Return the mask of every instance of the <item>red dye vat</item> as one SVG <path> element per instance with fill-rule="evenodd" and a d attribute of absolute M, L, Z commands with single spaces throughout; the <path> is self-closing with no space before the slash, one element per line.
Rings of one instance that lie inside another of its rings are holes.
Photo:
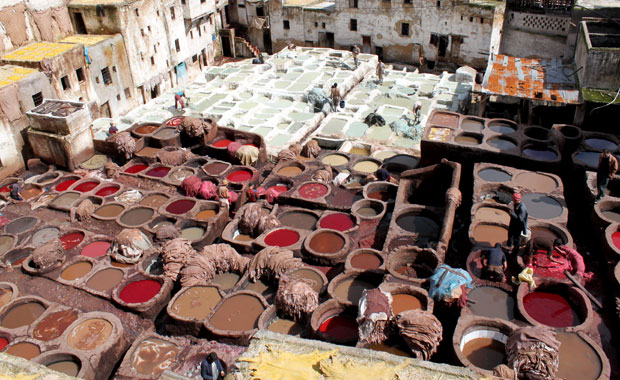
<path fill-rule="evenodd" d="M 83 182 L 74 188 L 75 191 L 82 192 L 87 192 L 92 190 L 97 186 L 100 184 L 97 182 Z"/>
<path fill-rule="evenodd" d="M 580 323 L 579 319 L 575 311 L 567 300 L 558 294 L 538 291 L 527 294 L 523 299 L 523 304 L 525 309 L 532 318 L 545 325 L 555 327 L 567 327 L 574 326 Z"/>
<path fill-rule="evenodd" d="M 170 170 L 170 168 L 164 167 L 157 167 L 151 169 L 145 173 L 148 176 L 154 177 L 161 178 L 167 175 Z"/>
<path fill-rule="evenodd" d="M 169 126 L 176 126 L 180 125 L 183 119 L 184 118 L 178 117 L 174 118 L 173 118 L 169 120 L 168 120 L 166 124 Z"/>
<path fill-rule="evenodd" d="M 129 284 L 123 288 L 119 295 L 120 299 L 129 304 L 138 303 L 142 303 L 147 301 L 151 299 L 158 293 L 161 288 L 161 284 L 157 281 L 153 280 L 139 280 L 141 281 L 136 281 Z"/>
<path fill-rule="evenodd" d="M 276 186 L 272 186 L 267 190 L 274 190 L 278 195 L 284 192 L 288 191 L 288 189 L 286 186 L 280 185 L 274 185 Z"/>
<path fill-rule="evenodd" d="M 333 338 L 344 340 L 355 340 L 358 336 L 358 325 L 355 319 L 351 317 L 347 316 L 338 315 L 328 319 L 321 324 L 319 328 L 319 331 Z"/>
<path fill-rule="evenodd" d="M 319 224 L 320 228 L 324 228 L 336 230 L 341 231 L 345 231 L 351 228 L 355 225 L 353 218 L 349 214 L 341 213 L 336 214 L 332 214 L 327 216 L 322 219 Z"/>
<path fill-rule="evenodd" d="M 0 350 L 1 350 L 8 345 L 9 341 L 5 338 L 4 337 L 0 337 Z"/>
<path fill-rule="evenodd" d="M 103 188 L 98 191 L 97 191 L 95 195 L 103 197 L 109 196 L 115 193 L 119 190 L 119 188 L 115 186 L 109 186 Z"/>
<path fill-rule="evenodd" d="M 13 184 L 10 184 L 5 186 L 1 188 L 0 187 L 0 192 L 10 192 L 10 186 Z"/>
<path fill-rule="evenodd" d="M 111 245 L 111 243 L 106 241 L 96 241 L 98 242 L 93 242 L 87 245 L 82 249 L 81 254 L 82 255 L 93 258 L 104 256 L 107 252 Z"/>
<path fill-rule="evenodd" d="M 612 234 L 612 241 L 615 247 L 619 249 L 620 249 L 620 231 L 617 231 Z"/>
<path fill-rule="evenodd" d="M 65 250 L 69 250 L 81 243 L 84 238 L 84 233 L 80 232 L 75 232 L 64 235 L 60 238 L 61 242 L 62 245 Z"/>
<path fill-rule="evenodd" d="M 554 253 L 553 258 L 555 261 L 550 260 L 546 252 L 539 250 L 533 257 L 533 269 L 535 274 L 544 277 L 550 277 L 558 279 L 565 279 L 564 270 L 572 271 L 572 267 L 569 261 L 564 257 Z"/>
<path fill-rule="evenodd" d="M 140 172 L 144 170 L 148 167 L 147 165 L 139 164 L 138 164 L 130 167 L 125 170 L 126 173 L 135 174 Z"/>
<path fill-rule="evenodd" d="M 56 191 L 64 191 L 66 190 L 78 180 L 76 179 L 72 179 L 70 180 L 69 180 L 62 182 L 55 187 Z"/>
<path fill-rule="evenodd" d="M 229 174 L 227 177 L 228 180 L 232 182 L 242 182 L 250 180 L 252 176 L 252 173 L 246 170 L 239 170 Z"/>
<path fill-rule="evenodd" d="M 286 247 L 294 244 L 299 241 L 300 235 L 295 231 L 287 229 L 280 229 L 270 233 L 265 237 L 264 241 L 266 245 L 273 246 Z"/>
<path fill-rule="evenodd" d="M 192 209 L 195 204 L 195 202 L 191 200 L 178 200 L 173 202 L 166 207 L 166 211 L 171 213 L 174 214 L 183 214 L 187 212 Z"/>
<path fill-rule="evenodd" d="M 224 148 L 229 147 L 227 146 L 234 141 L 227 139 L 223 139 L 213 143 L 213 146 L 219 148 Z"/>
<path fill-rule="evenodd" d="M 302 186 L 298 191 L 299 195 L 304 198 L 309 199 L 313 199 L 321 197 L 327 194 L 328 190 L 327 186 L 317 183 L 311 183 Z"/>

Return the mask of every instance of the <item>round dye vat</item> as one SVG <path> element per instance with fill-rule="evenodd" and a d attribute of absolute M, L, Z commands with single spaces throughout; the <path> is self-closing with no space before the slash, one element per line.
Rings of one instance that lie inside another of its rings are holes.
<path fill-rule="evenodd" d="M 555 152 L 550 150 L 538 149 L 527 148 L 523 150 L 523 154 L 527 157 L 537 160 L 542 161 L 552 161 L 556 160 L 559 156 Z"/>
<path fill-rule="evenodd" d="M 97 241 L 88 244 L 84 246 L 81 252 L 81 255 L 93 258 L 101 257 L 107 254 L 107 252 L 111 245 L 111 243 L 106 241 Z"/>
<path fill-rule="evenodd" d="M 618 145 L 610 140 L 597 138 L 587 138 L 589 139 L 585 139 L 585 143 L 591 147 L 595 149 L 602 150 L 614 151 L 618 149 Z"/>
<path fill-rule="evenodd" d="M 67 328 L 78 318 L 78 312 L 74 310 L 65 310 L 50 314 L 39 323 L 33 331 L 33 337 L 39 340 L 46 342 L 57 338 L 62 335 Z"/>
<path fill-rule="evenodd" d="M 194 218 L 194 219 L 201 220 L 207 220 L 217 215 L 217 211 L 212 209 L 206 209 L 208 210 L 203 210 L 198 213 Z"/>
<path fill-rule="evenodd" d="M 5 235 L 6 236 L 0 236 L 0 255 L 5 253 L 6 252 L 12 247 L 15 240 L 15 238 L 14 237 Z"/>
<path fill-rule="evenodd" d="M 155 133 L 154 137 L 160 139 L 170 139 L 175 137 L 179 134 L 178 133 L 175 128 L 164 128 Z"/>
<path fill-rule="evenodd" d="M 108 204 L 110 205 L 105 205 L 100 207 L 95 210 L 94 214 L 100 217 L 105 218 L 112 218 L 117 217 L 120 213 L 124 211 L 125 208 L 123 206 L 116 204 Z"/>
<path fill-rule="evenodd" d="M 171 311 L 178 316 L 191 319 L 202 320 L 206 318 L 211 312 L 215 306 L 219 303 L 222 298 L 216 287 L 202 286 L 194 286 L 186 290 L 176 299 L 171 308 Z"/>
<path fill-rule="evenodd" d="M 469 135 L 465 134 L 460 134 L 454 138 L 454 141 L 462 145 L 468 145 L 472 146 L 475 145 L 479 145 L 482 141 L 482 136 Z"/>
<path fill-rule="evenodd" d="M 321 162 L 324 164 L 334 166 L 340 166 L 345 165 L 349 162 L 349 158 L 346 156 L 338 154 L 330 154 L 322 158 Z"/>
<path fill-rule="evenodd" d="M 220 305 L 212 316 L 209 321 L 214 328 L 221 330 L 244 331 L 256 328 L 258 320 L 265 308 L 258 298 L 247 294 L 237 294 L 228 298 Z"/>
<path fill-rule="evenodd" d="M 271 323 L 267 329 L 270 331 L 288 335 L 298 335 L 304 330 L 303 326 L 294 321 L 281 318 L 278 318 Z"/>
<path fill-rule="evenodd" d="M 0 288 L 0 308 L 7 304 L 12 300 L 13 292 L 12 288 L 8 287 L 4 288 Z"/>
<path fill-rule="evenodd" d="M 516 183 L 533 191 L 547 193 L 554 191 L 558 186 L 556 180 L 549 176 L 533 172 L 520 172 L 515 178 Z"/>
<path fill-rule="evenodd" d="M 339 340 L 357 340 L 358 336 L 358 324 L 353 316 L 337 315 L 324 320 L 319 327 L 320 332 L 326 335 Z"/>
<path fill-rule="evenodd" d="M 399 227 L 409 232 L 416 233 L 422 236 L 438 236 L 440 228 L 438 224 L 433 220 L 431 218 L 419 215 L 411 214 L 403 214 L 397 218 L 396 222 Z"/>
<path fill-rule="evenodd" d="M 282 168 L 277 172 L 278 175 L 286 177 L 294 177 L 299 175 L 303 172 L 302 168 L 295 166 L 290 166 Z"/>
<path fill-rule="evenodd" d="M 498 223 L 504 224 L 508 225 L 510 220 L 510 214 L 506 211 L 502 209 L 492 207 L 488 207 L 484 206 L 477 209 L 474 215 L 474 219 L 478 221 L 482 221 Z"/>
<path fill-rule="evenodd" d="M 123 277 L 123 271 L 119 269 L 111 268 L 107 268 L 97 272 L 91 277 L 89 279 L 86 284 L 87 287 L 93 290 L 101 292 L 105 292 L 111 289 L 120 283 Z"/>
<path fill-rule="evenodd" d="M 495 132 L 504 134 L 507 133 L 512 133 L 516 130 L 514 126 L 510 124 L 502 122 L 496 122 L 498 121 L 489 123 L 489 129 Z"/>
<path fill-rule="evenodd" d="M 30 360 L 37 356 L 41 353 L 40 348 L 35 344 L 28 342 L 22 342 L 11 345 L 3 352 L 5 353 L 23 358 L 27 360 Z"/>
<path fill-rule="evenodd" d="M 171 168 L 159 166 L 161 167 L 156 167 L 149 170 L 144 174 L 151 177 L 161 178 L 166 176 L 170 170 L 170 169 Z"/>
<path fill-rule="evenodd" d="M 95 193 L 96 196 L 105 197 L 112 195 L 119 191 L 119 187 L 115 186 L 107 186 L 103 188 L 102 188 Z"/>
<path fill-rule="evenodd" d="M 613 209 L 605 210 L 601 210 L 601 214 L 607 218 L 615 222 L 620 222 L 620 208 L 611 208 Z"/>
<path fill-rule="evenodd" d="M 581 323 L 580 318 L 567 299 L 558 294 L 540 291 L 536 291 L 528 294 L 523 298 L 523 305 L 528 314 L 535 320 L 542 324 L 553 327 L 566 327 L 575 326 Z"/>
<path fill-rule="evenodd" d="M 37 196 L 43 192 L 44 191 L 40 189 L 35 187 L 26 187 L 21 191 L 21 195 L 24 200 L 29 200 Z"/>
<path fill-rule="evenodd" d="M 140 280 L 131 283 L 125 286 L 119 294 L 119 298 L 128 304 L 143 303 L 148 301 L 154 297 L 158 293 L 161 288 L 161 283 L 157 281 L 153 280 Z"/>
<path fill-rule="evenodd" d="M 131 365 L 139 373 L 154 378 L 158 378 L 160 374 L 170 367 L 175 363 L 177 356 L 181 350 L 178 346 L 160 339 L 152 338 L 143 340 L 134 351 Z"/>
<path fill-rule="evenodd" d="M 353 167 L 353 170 L 364 173 L 372 173 L 376 172 L 380 165 L 376 163 L 377 162 L 366 160 L 365 160 L 357 162 Z"/>
<path fill-rule="evenodd" d="M 178 215 L 187 213 L 189 211 L 194 207 L 195 203 L 195 201 L 191 200 L 183 199 L 181 200 L 177 200 L 171 203 L 167 206 L 165 210 L 170 213 Z"/>
<path fill-rule="evenodd" d="M 12 329 L 28 325 L 35 321 L 40 316 L 41 316 L 46 309 L 43 305 L 37 302 L 28 302 L 13 307 L 5 314 L 0 324 L 4 328 Z"/>
<path fill-rule="evenodd" d="M 133 227 L 142 225 L 148 222 L 152 218 L 154 214 L 154 210 L 150 208 L 140 207 L 130 210 L 126 211 L 120 218 L 120 222 L 128 226 Z"/>
<path fill-rule="evenodd" d="M 162 275 L 164 273 L 163 264 L 161 256 L 157 256 L 148 261 L 147 260 L 143 261 L 143 267 L 146 272 L 150 274 L 158 276 L 158 275 Z"/>
<path fill-rule="evenodd" d="M 75 263 L 67 267 L 61 274 L 61 278 L 67 281 L 73 281 L 77 279 L 81 278 L 88 274 L 92 268 L 92 263 L 85 261 Z"/>
<path fill-rule="evenodd" d="M 475 132 L 479 132 L 480 131 L 484 128 L 484 124 L 482 120 L 472 119 L 464 119 L 461 124 L 461 129 L 465 131 Z"/>
<path fill-rule="evenodd" d="M 374 254 L 370 253 L 359 253 L 352 257 L 350 261 L 352 267 L 357 269 L 370 270 L 379 268 L 382 264 L 381 258 Z"/>
<path fill-rule="evenodd" d="M 498 288 L 487 286 L 481 286 L 473 289 L 468 295 L 468 309 L 475 315 L 491 318 L 497 318 L 509 321 L 514 319 L 514 309 L 515 303 L 514 299 L 510 294 L 503 290 Z"/>
<path fill-rule="evenodd" d="M 37 219 L 33 217 L 23 217 L 14 220 L 6 225 L 5 229 L 6 233 L 13 234 L 19 234 L 30 230 L 37 224 Z"/>
<path fill-rule="evenodd" d="M 76 202 L 80 196 L 80 194 L 70 192 L 72 193 L 65 193 L 58 196 L 51 202 L 53 206 L 63 208 L 68 208 Z"/>
<path fill-rule="evenodd" d="M 507 242 L 508 236 L 508 230 L 506 227 L 494 225 L 482 224 L 478 224 L 474 229 L 472 235 L 477 244 L 490 247 L 495 246 L 496 243 L 499 243 L 503 245 Z"/>
<path fill-rule="evenodd" d="M 392 311 L 395 316 L 404 311 L 418 309 L 422 309 L 422 304 L 419 298 L 415 297 L 414 295 L 408 294 L 392 294 Z"/>
<path fill-rule="evenodd" d="M 531 226 L 533 227 L 529 227 L 531 232 L 531 239 L 539 238 L 539 237 L 553 241 L 556 239 L 561 238 L 564 242 L 565 238 L 557 234 L 552 230 L 551 229 L 540 226 Z"/>
<path fill-rule="evenodd" d="M 485 336 L 469 339 L 465 344 L 461 343 L 461 351 L 466 358 L 475 366 L 479 368 L 491 371 L 498 365 L 505 364 L 506 360 L 505 345 L 504 343 L 493 338 L 497 333 L 489 330 L 480 330 L 472 333 L 474 334 L 484 334 Z"/>
<path fill-rule="evenodd" d="M 235 235 L 234 233 L 234 237 L 233 240 L 238 241 L 244 242 L 248 242 L 254 240 L 254 238 L 249 235 L 239 233 L 237 230 Z"/>
<path fill-rule="evenodd" d="M 175 127 L 181 124 L 183 120 L 183 118 L 181 117 L 174 117 L 176 118 L 172 118 L 166 122 L 166 125 L 170 126 L 174 126 Z"/>
<path fill-rule="evenodd" d="M 371 283 L 356 277 L 352 278 L 347 278 L 338 283 L 334 290 L 334 295 L 342 300 L 347 300 L 354 305 L 358 305 L 360 299 L 364 290 L 369 289 L 373 289 L 377 287 L 377 286 Z"/>
<path fill-rule="evenodd" d="M 616 248 L 620 250 L 620 231 L 617 231 L 612 234 L 612 240 L 613 244 Z"/>
<path fill-rule="evenodd" d="M 305 282 L 309 282 L 312 289 L 319 293 L 320 293 L 324 285 L 324 281 L 320 274 L 311 269 L 305 268 L 299 268 L 289 273 L 289 276 L 294 279 L 300 280 L 304 280 Z"/>
<path fill-rule="evenodd" d="M 377 210 L 371 207 L 360 207 L 360 208 L 356 210 L 357 214 L 367 218 L 371 218 L 376 216 L 380 213 Z"/>
<path fill-rule="evenodd" d="M 331 214 L 323 217 L 319 223 L 319 227 L 341 231 L 345 231 L 350 229 L 355 226 L 355 220 L 351 215 L 343 213 L 339 213 L 335 214 Z"/>
<path fill-rule="evenodd" d="M 269 246 L 287 247 L 294 244 L 298 242 L 300 237 L 299 233 L 295 231 L 287 229 L 279 229 L 269 233 L 264 239 L 264 243 Z"/>
<path fill-rule="evenodd" d="M 144 171 L 149 166 L 141 164 L 137 164 L 129 167 L 124 171 L 125 173 L 134 174 Z"/>
<path fill-rule="evenodd" d="M 581 151 L 576 154 L 575 158 L 578 162 L 579 161 L 589 167 L 596 169 L 598 166 L 598 162 L 600 155 L 601 154 L 597 152 Z"/>
<path fill-rule="evenodd" d="M 67 180 L 60 183 L 55 187 L 55 190 L 60 192 L 66 190 L 75 183 L 77 182 L 77 179 L 69 179 L 71 180 Z"/>
<path fill-rule="evenodd" d="M 168 201 L 169 197 L 159 194 L 152 194 L 142 199 L 139 204 L 145 206 L 154 207 L 152 208 L 157 208 L 161 206 Z"/>
<path fill-rule="evenodd" d="M 2 350 L 7 346 L 9 342 L 8 339 L 4 338 L 5 337 L 0 337 L 0 350 Z"/>
<path fill-rule="evenodd" d="M 187 239 L 191 241 L 195 241 L 200 239 L 204 236 L 205 232 L 205 231 L 204 227 L 195 226 L 191 227 L 185 228 L 181 230 L 181 238 Z"/>
<path fill-rule="evenodd" d="M 217 162 L 212 162 L 214 163 L 210 163 L 204 168 L 207 173 L 213 175 L 219 175 L 229 167 L 229 165 L 225 163 Z"/>
<path fill-rule="evenodd" d="M 374 199 L 386 202 L 393 201 L 395 197 L 395 191 L 385 190 L 379 190 L 381 191 L 377 191 L 371 192 L 367 194 L 367 198 L 372 199 Z"/>
<path fill-rule="evenodd" d="M 556 338 L 561 344 L 559 352 L 559 367 L 556 376 L 558 379 L 562 378 L 566 380 L 595 380 L 599 378 L 601 374 L 603 366 L 601 359 L 596 350 L 576 333 L 562 332 L 556 332 Z"/>
<path fill-rule="evenodd" d="M 307 199 L 314 199 L 325 196 L 328 192 L 328 188 L 326 185 L 318 183 L 310 183 L 304 185 L 299 188 L 298 192 L 301 197 Z"/>
<path fill-rule="evenodd" d="M 232 142 L 234 142 L 228 139 L 223 139 L 217 141 L 212 144 L 214 147 L 221 148 L 225 148 L 229 146 Z"/>
<path fill-rule="evenodd" d="M 249 171 L 245 170 L 238 170 L 231 173 L 226 177 L 229 181 L 238 183 L 247 181 L 251 179 L 253 174 Z"/>
<path fill-rule="evenodd" d="M 341 236 L 333 232 L 324 231 L 317 234 L 313 236 L 308 246 L 313 250 L 319 253 L 335 253 L 339 251 L 344 247 L 345 243 L 345 239 Z"/>
<path fill-rule="evenodd" d="M 63 247 L 63 249 L 68 250 L 69 250 L 75 247 L 81 243 L 84 238 L 84 234 L 85 233 L 77 231 L 79 232 L 73 232 L 65 235 L 60 238 L 61 243 Z"/>
<path fill-rule="evenodd" d="M 221 274 L 217 274 L 211 281 L 212 285 L 213 284 L 219 285 L 222 290 L 228 290 L 232 288 L 237 284 L 241 277 L 235 273 L 223 273 Z"/>
<path fill-rule="evenodd" d="M 74 191 L 83 192 L 88 192 L 92 190 L 100 184 L 97 182 L 91 181 L 87 181 L 89 182 L 83 182 L 78 185 L 73 189 Z"/>
<path fill-rule="evenodd" d="M 159 128 L 159 125 L 146 125 L 136 128 L 135 131 L 136 133 L 145 135 L 153 133 L 153 132 Z"/>
<path fill-rule="evenodd" d="M 107 341 L 111 334 L 113 329 L 112 324 L 106 320 L 101 318 L 92 318 L 81 322 L 70 331 L 67 337 L 67 341 L 68 345 L 79 350 L 92 350 L 100 346 Z"/>
<path fill-rule="evenodd" d="M 282 225 L 290 227 L 308 230 L 312 230 L 315 226 L 318 219 L 316 215 L 311 213 L 299 211 L 294 211 L 292 212 L 288 212 L 281 214 L 278 218 Z"/>
<path fill-rule="evenodd" d="M 52 363 L 45 365 L 50 369 L 59 372 L 63 373 L 69 376 L 76 376 L 79 372 L 81 368 L 80 363 L 76 360 L 63 360 Z"/>
<path fill-rule="evenodd" d="M 553 198 L 542 193 L 530 193 L 522 196 L 522 201 L 526 207 L 529 213 L 529 216 L 540 219 L 553 219 L 562 215 L 564 209 L 560 203 Z"/>
<path fill-rule="evenodd" d="M 42 245 L 52 240 L 57 238 L 60 232 L 58 228 L 54 227 L 48 227 L 41 229 L 34 233 L 31 240 L 32 244 L 37 245 Z"/>
<path fill-rule="evenodd" d="M 512 141 L 507 139 L 501 138 L 491 138 L 486 141 L 488 145 L 501 151 L 510 150 L 515 148 L 518 146 Z"/>
<path fill-rule="evenodd" d="M 440 112 L 436 112 L 433 116 L 431 122 L 433 124 L 448 127 L 456 128 L 458 124 L 459 116 L 457 115 Z"/>

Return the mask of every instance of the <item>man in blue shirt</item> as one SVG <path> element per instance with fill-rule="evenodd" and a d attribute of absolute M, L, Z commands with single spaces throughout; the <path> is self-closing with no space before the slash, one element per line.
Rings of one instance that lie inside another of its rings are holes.
<path fill-rule="evenodd" d="M 201 363 L 201 375 L 204 380 L 222 380 L 225 376 L 225 371 L 223 366 L 216 354 L 212 351 Z"/>
<path fill-rule="evenodd" d="M 504 272 L 507 268 L 506 258 L 500 243 L 496 243 L 495 247 L 482 251 L 482 265 L 481 278 L 501 282 L 504 278 Z"/>

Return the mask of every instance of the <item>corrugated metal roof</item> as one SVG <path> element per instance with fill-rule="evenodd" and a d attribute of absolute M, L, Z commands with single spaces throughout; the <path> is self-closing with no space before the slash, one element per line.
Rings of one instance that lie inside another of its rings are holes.
<path fill-rule="evenodd" d="M 575 104 L 583 103 L 579 97 L 580 92 L 574 78 L 574 71 L 572 67 L 563 65 L 559 59 L 539 59 L 519 58 L 502 55 L 497 55 L 490 58 L 482 85 L 482 91 L 489 94 L 531 99 L 536 101 Z"/>

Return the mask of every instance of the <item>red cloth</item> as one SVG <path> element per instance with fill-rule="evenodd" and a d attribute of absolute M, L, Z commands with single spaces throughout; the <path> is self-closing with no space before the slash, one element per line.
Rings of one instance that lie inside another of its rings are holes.
<path fill-rule="evenodd" d="M 565 245 L 556 248 L 570 263 L 572 267 L 573 271 L 571 273 L 575 275 L 581 276 L 583 278 L 585 275 L 585 264 L 582 256 L 575 250 Z"/>

